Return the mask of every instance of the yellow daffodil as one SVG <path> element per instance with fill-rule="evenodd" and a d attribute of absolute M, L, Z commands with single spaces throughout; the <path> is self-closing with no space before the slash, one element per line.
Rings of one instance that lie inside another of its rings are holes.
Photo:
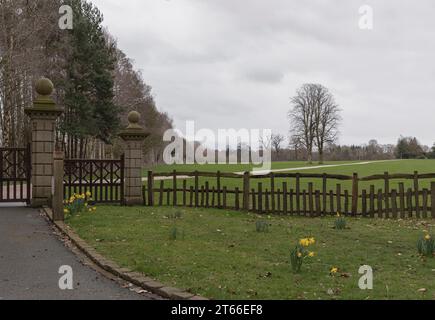
<path fill-rule="evenodd" d="M 432 237 L 428 234 L 424 237 L 426 241 L 427 240 L 430 240 L 431 238 Z"/>
<path fill-rule="evenodd" d="M 98 209 L 95 207 L 93 207 L 92 210 L 95 211 Z"/>
<path fill-rule="evenodd" d="M 311 245 L 315 244 L 315 240 L 312 236 L 311 238 L 306 238 L 300 239 L 299 244 L 302 246 L 307 247 Z"/>
<path fill-rule="evenodd" d="M 310 257 L 314 257 L 315 255 L 315 253 L 313 252 L 309 252 L 308 255 Z"/>
<path fill-rule="evenodd" d="M 302 253 L 300 252 L 298 252 L 297 255 L 299 258 L 302 257 Z"/>
<path fill-rule="evenodd" d="M 91 192 L 87 191 L 86 194 L 87 197 L 91 197 Z"/>
<path fill-rule="evenodd" d="M 68 214 L 70 212 L 68 208 L 67 210 L 66 208 L 62 211 L 64 211 L 64 214 Z"/>
<path fill-rule="evenodd" d="M 337 267 L 333 267 L 330 271 L 331 274 L 334 274 L 338 272 L 338 268 Z"/>
<path fill-rule="evenodd" d="M 300 243 L 300 245 L 305 247 L 309 246 L 309 240 L 304 238 L 305 239 L 301 239 L 299 243 Z"/>

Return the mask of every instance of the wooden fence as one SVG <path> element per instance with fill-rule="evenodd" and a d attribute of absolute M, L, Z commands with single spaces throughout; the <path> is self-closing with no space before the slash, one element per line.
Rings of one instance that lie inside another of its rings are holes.
<path fill-rule="evenodd" d="M 149 171 L 147 181 L 143 188 L 143 196 L 144 204 L 150 206 L 163 205 L 228 209 L 251 211 L 262 214 L 267 213 L 304 216 L 313 216 L 334 215 L 338 212 L 345 215 L 355 216 L 391 218 L 435 218 L 435 191 L 435 182 L 430 181 L 429 188 L 421 188 L 421 180 L 435 179 L 435 173 L 423 174 L 416 172 L 412 174 L 390 174 L 386 172 L 380 175 L 374 175 L 360 178 L 356 173 L 351 176 L 334 174 L 272 173 L 264 175 L 252 175 L 248 172 L 243 174 L 200 172 L 186 172 L 156 173 Z M 237 179 L 236 187 L 231 188 L 224 185 L 224 180 Z M 392 180 L 400 180 L 396 189 L 390 187 Z M 344 187 L 342 183 L 350 184 L 349 188 Z M 367 187 L 362 189 L 361 184 L 366 185 L 372 183 Z M 331 179 L 334 183 L 334 188 L 331 188 Z M 410 186 L 405 188 L 405 183 Z"/>
<path fill-rule="evenodd" d="M 124 155 L 118 160 L 106 160 L 84 159 L 66 159 L 64 162 L 64 178 L 63 183 L 65 200 L 75 193 L 80 194 L 88 191 L 92 194 L 94 202 L 101 203 L 123 203 L 124 195 Z"/>

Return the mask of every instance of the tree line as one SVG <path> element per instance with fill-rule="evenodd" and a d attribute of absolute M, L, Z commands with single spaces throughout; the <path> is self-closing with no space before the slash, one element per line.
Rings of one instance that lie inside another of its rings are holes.
<path fill-rule="evenodd" d="M 126 115 L 132 110 L 140 111 L 142 117 L 141 122 L 151 134 L 144 144 L 144 151 L 149 162 L 158 162 L 161 158 L 165 145 L 162 138 L 164 130 L 172 127 L 172 121 L 166 113 L 159 112 L 151 92 L 151 87 L 145 82 L 141 73 L 135 69 L 132 60 L 118 47 L 116 42 L 109 32 L 103 28 L 103 16 L 96 6 L 85 0 L 0 0 L 0 146 L 24 146 L 30 139 L 28 120 L 24 115 L 24 107 L 30 106 L 35 96 L 34 87 L 35 81 L 42 76 L 50 78 L 56 86 L 54 97 L 57 104 L 66 110 L 57 123 L 56 142 L 69 158 L 105 157 L 121 153 L 123 147 L 117 138 L 117 134 L 122 127 L 126 125 Z M 73 28 L 69 30 L 61 30 L 58 25 L 59 17 L 59 7 L 67 4 L 73 9 Z"/>

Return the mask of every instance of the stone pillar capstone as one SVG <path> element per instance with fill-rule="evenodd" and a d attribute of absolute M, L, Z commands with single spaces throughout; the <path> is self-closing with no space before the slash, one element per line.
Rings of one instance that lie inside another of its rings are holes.
<path fill-rule="evenodd" d="M 143 153 L 143 141 L 149 135 L 140 124 L 139 126 L 140 115 L 137 111 L 133 111 L 129 113 L 128 118 L 129 124 L 127 128 L 122 131 L 119 135 L 126 144 L 125 150 L 124 199 L 124 204 L 130 206 L 143 204 L 142 191 L 142 175 Z"/>
<path fill-rule="evenodd" d="M 57 107 L 51 96 L 54 88 L 53 84 L 48 78 L 42 78 L 36 82 L 36 88 L 37 95 L 32 107 L 28 107 L 24 110 L 26 114 L 30 119 L 30 123 L 32 134 L 31 150 L 32 150 L 32 192 L 31 207 L 37 207 L 47 205 L 51 205 L 50 200 L 52 196 L 53 162 L 54 141 L 55 137 L 56 120 L 63 112 L 62 108 Z"/>

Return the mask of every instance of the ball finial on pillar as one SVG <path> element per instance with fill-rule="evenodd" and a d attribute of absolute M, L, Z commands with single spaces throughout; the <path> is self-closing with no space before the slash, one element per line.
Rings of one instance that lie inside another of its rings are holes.
<path fill-rule="evenodd" d="M 128 120 L 129 124 L 127 128 L 128 129 L 143 129 L 142 126 L 141 127 L 139 123 L 140 119 L 140 113 L 136 111 L 131 111 L 128 115 Z"/>
<path fill-rule="evenodd" d="M 52 93 L 54 89 L 54 86 L 51 80 L 47 79 L 49 78 L 41 77 L 36 83 L 36 84 L 35 88 L 37 93 L 42 96 L 50 96 Z"/>
<path fill-rule="evenodd" d="M 130 124 L 138 124 L 140 120 L 140 114 L 136 111 L 131 111 L 128 115 L 128 120 Z"/>

